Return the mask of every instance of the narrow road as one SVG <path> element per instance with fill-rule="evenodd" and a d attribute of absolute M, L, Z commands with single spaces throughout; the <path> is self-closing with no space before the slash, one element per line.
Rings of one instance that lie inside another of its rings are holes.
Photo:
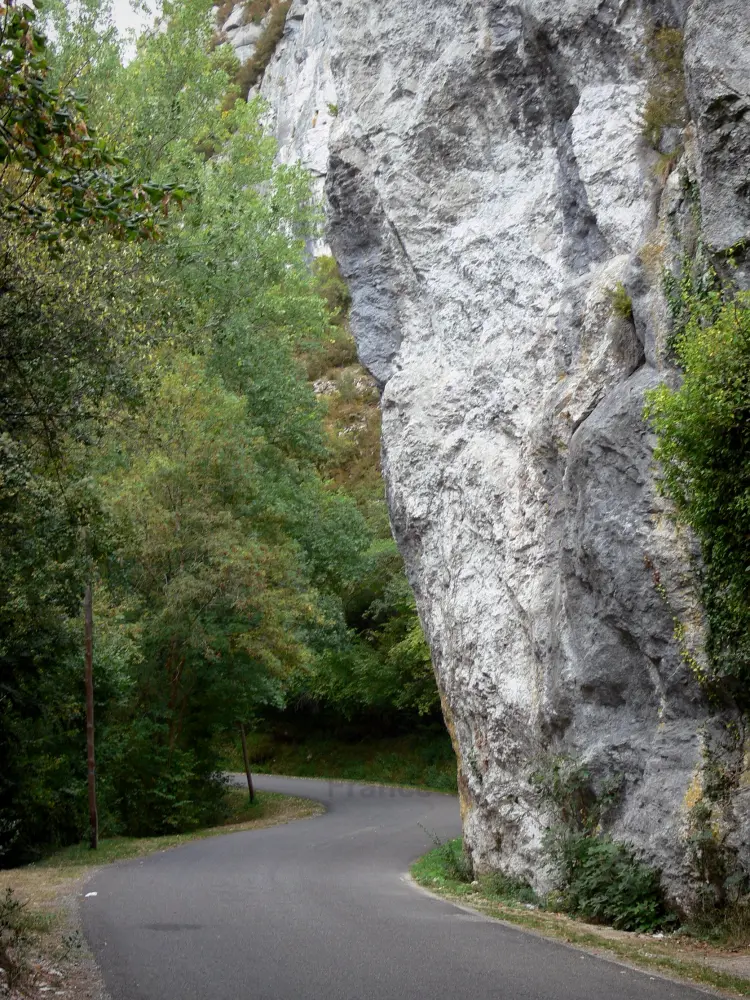
<path fill-rule="evenodd" d="M 561 1000 L 696 1000 L 705 993 L 649 976 L 507 927 L 429 896 L 404 880 L 410 862 L 430 846 L 423 827 L 445 838 L 459 833 L 458 807 L 455 798 L 404 790 L 311 780 L 263 776 L 257 782 L 260 789 L 310 797 L 326 804 L 326 815 L 286 825 L 201 840 L 142 860 L 116 864 L 101 870 L 86 888 L 98 895 L 82 900 L 85 930 L 114 1000 Z"/>

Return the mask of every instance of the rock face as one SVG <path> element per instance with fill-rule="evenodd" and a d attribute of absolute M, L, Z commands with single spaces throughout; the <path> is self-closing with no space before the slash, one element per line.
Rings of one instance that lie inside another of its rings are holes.
<path fill-rule="evenodd" d="M 330 62 L 325 24 L 314 1 L 296 0 L 287 17 L 284 36 L 271 63 L 264 74 L 260 89 L 261 95 L 268 105 L 268 123 L 279 144 L 278 161 L 285 164 L 300 163 L 311 175 L 313 192 L 322 203 L 328 166 L 331 126 L 338 112 L 336 93 Z M 310 249 L 314 254 L 331 253 L 325 240 L 318 240 Z"/>
<path fill-rule="evenodd" d="M 709 243 L 718 250 L 726 249 L 746 239 L 750 228 L 750 44 L 750 12 L 745 4 L 736 0 L 695 0 L 689 12 L 686 32 L 688 85 L 699 141 L 698 176 L 700 181 L 703 228 Z"/>
<path fill-rule="evenodd" d="M 244 5 L 238 4 L 231 12 L 221 26 L 222 34 L 232 46 L 239 61 L 243 63 L 252 57 L 256 49 L 257 44 L 264 31 L 264 23 L 257 23 L 253 22 L 245 23 L 245 12 Z"/>
<path fill-rule="evenodd" d="M 674 896 L 685 896 L 685 812 L 699 794 L 706 742 L 721 732 L 690 666 L 701 657 L 702 622 L 691 538 L 676 528 L 656 487 L 652 437 L 642 417 L 646 390 L 674 376 L 665 346 L 670 327 L 660 274 L 694 249 L 697 188 L 707 244 L 722 250 L 750 236 L 750 13 L 745 0 L 384 0 L 296 0 L 282 45 L 262 87 L 274 108 L 284 159 L 300 158 L 326 179 L 328 237 L 353 294 L 352 320 L 362 359 L 383 387 L 383 449 L 392 521 L 418 600 L 459 755 L 466 841 L 478 868 L 501 866 L 540 882 L 540 836 L 549 819 L 527 780 L 534 764 L 561 753 L 588 764 L 595 790 L 615 777 L 621 789 L 606 824 L 662 870 Z M 648 58 L 648 33 L 662 23 L 684 30 L 691 123 L 661 157 L 642 137 L 641 114 L 657 69 Z M 747 816 L 737 792 L 733 838 L 741 855 L 748 850 Z M 621 281 L 632 299 L 633 317 L 614 312 L 611 294 Z"/>

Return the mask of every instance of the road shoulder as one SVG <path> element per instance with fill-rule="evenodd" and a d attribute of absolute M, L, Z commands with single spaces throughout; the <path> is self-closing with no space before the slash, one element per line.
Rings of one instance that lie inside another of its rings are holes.
<path fill-rule="evenodd" d="M 451 887 L 418 879 L 410 872 L 403 877 L 415 890 L 452 903 L 458 907 L 474 914 L 478 914 L 533 935 L 550 939 L 622 965 L 677 982 L 700 987 L 705 991 L 719 996 L 750 997 L 750 958 L 746 952 L 728 952 L 713 948 L 706 944 L 680 936 L 659 936 L 621 931 L 608 927 L 587 924 L 564 915 L 545 911 L 531 904 L 509 903 L 488 899 L 474 886 L 464 886 L 459 893 Z"/>

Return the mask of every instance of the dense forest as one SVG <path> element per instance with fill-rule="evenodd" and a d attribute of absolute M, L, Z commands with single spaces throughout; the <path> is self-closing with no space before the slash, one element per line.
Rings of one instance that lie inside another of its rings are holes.
<path fill-rule="evenodd" d="M 340 730 L 356 737 L 440 725 L 439 704 L 427 647 L 390 530 L 379 471 L 377 394 L 357 362 L 346 320 L 347 292 L 332 258 L 309 259 L 307 249 L 322 221 L 302 169 L 276 166 L 274 141 L 264 132 L 262 101 L 241 97 L 236 57 L 215 33 L 215 13 L 208 0 L 164 4 L 161 22 L 143 35 L 129 61 L 104 4 L 89 0 L 76 6 L 36 4 L 0 6 L 0 229 L 0 865 L 19 864 L 51 845 L 79 841 L 87 824 L 82 597 L 92 587 L 99 816 L 102 833 L 153 834 L 209 823 L 223 809 L 221 773 L 240 724 L 265 734 Z"/>

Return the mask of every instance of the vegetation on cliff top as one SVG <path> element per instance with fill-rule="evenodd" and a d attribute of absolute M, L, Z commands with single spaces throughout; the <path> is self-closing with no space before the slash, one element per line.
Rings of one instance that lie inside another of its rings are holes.
<path fill-rule="evenodd" d="M 247 100 L 251 89 L 258 83 L 275 52 L 283 34 L 287 16 L 291 5 L 291 0 L 247 0 L 242 6 L 242 19 L 244 24 L 252 23 L 258 25 L 263 24 L 263 30 L 254 45 L 253 54 L 238 67 L 233 76 L 233 86 L 225 97 L 224 107 L 229 110 L 238 98 Z M 216 17 L 219 28 L 213 37 L 211 44 L 217 46 L 227 39 L 221 28 L 238 5 L 236 0 L 228 0 L 217 8 Z"/>

